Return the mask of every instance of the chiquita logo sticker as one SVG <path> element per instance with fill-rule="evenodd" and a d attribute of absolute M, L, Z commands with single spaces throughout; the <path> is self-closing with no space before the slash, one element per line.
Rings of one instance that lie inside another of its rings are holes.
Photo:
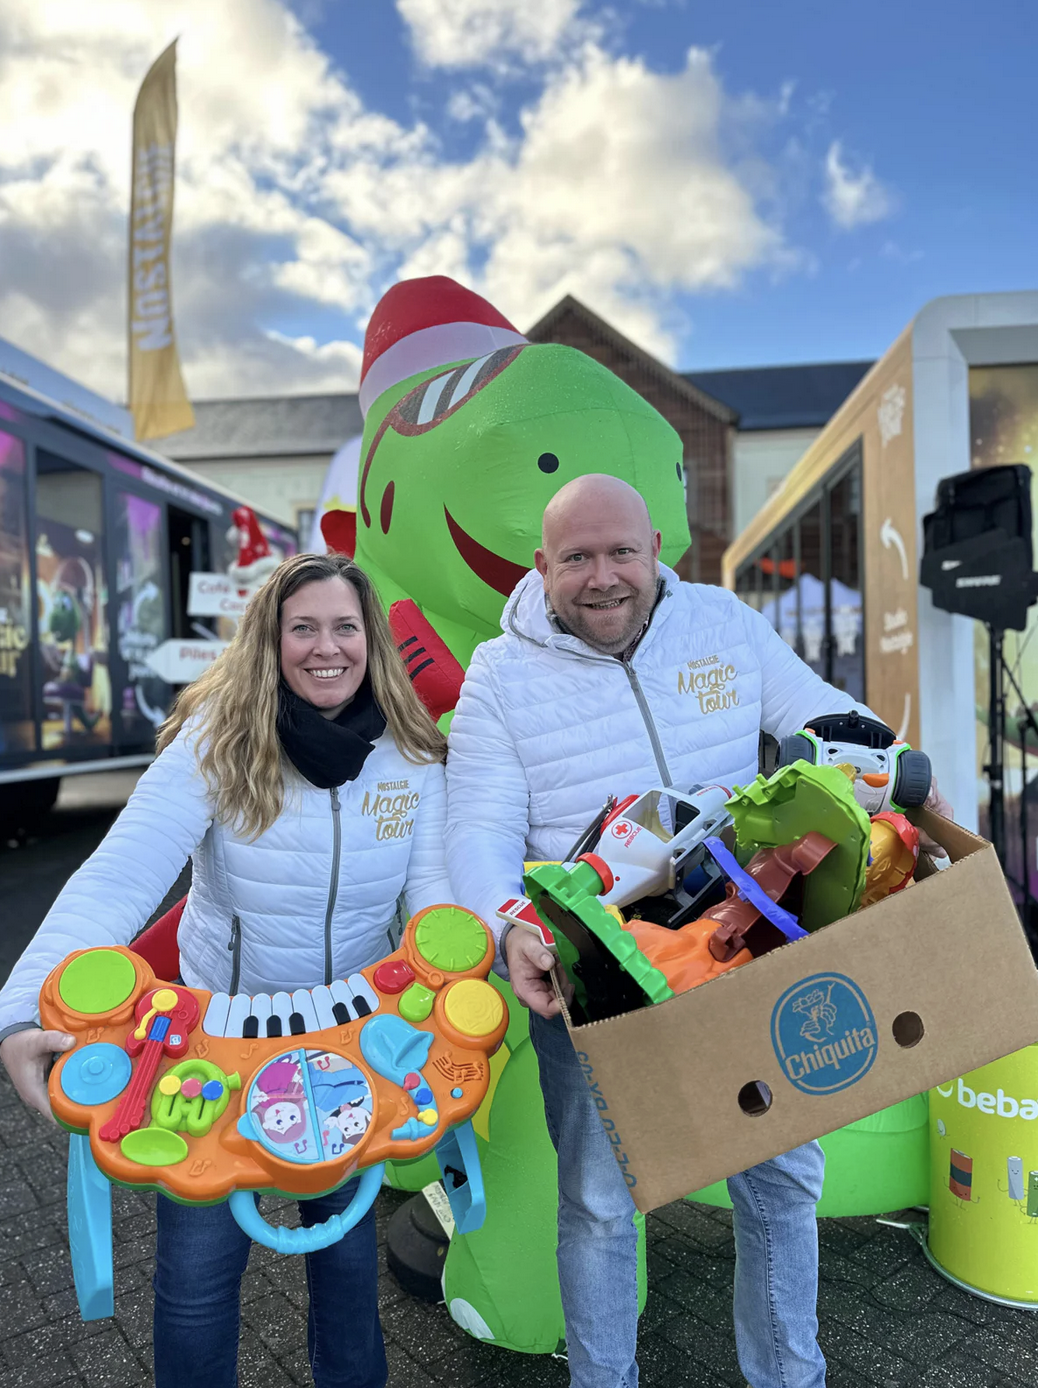
<path fill-rule="evenodd" d="M 820 1096 L 844 1089 L 860 1080 L 874 1063 L 877 1047 L 877 1030 L 874 1016 L 864 992 L 848 977 L 833 972 L 806 977 L 784 993 L 773 1010 L 771 1026 L 774 1049 L 786 1077 L 799 1091 Z"/>

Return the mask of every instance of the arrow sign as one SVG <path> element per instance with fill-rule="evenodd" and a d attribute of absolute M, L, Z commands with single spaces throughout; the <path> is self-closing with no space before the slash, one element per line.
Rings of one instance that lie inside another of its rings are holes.
<path fill-rule="evenodd" d="M 906 581 L 909 576 L 905 546 L 902 538 L 889 517 L 883 521 L 880 533 L 880 540 L 885 548 L 890 548 L 891 544 L 895 546 L 900 556 L 903 577 Z"/>
<path fill-rule="evenodd" d="M 256 590 L 248 589 L 242 594 L 237 584 L 225 574 L 192 572 L 190 576 L 190 581 L 187 611 L 189 616 L 223 616 L 237 620 L 242 616 L 249 601 Z"/>
<path fill-rule="evenodd" d="M 162 680 L 172 684 L 184 684 L 192 682 L 212 664 L 229 643 L 219 641 L 166 640 L 146 656 L 146 662 Z"/>

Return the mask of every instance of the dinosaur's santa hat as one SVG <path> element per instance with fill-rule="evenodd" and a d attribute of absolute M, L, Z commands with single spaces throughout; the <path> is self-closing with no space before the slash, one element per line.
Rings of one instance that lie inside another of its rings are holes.
<path fill-rule="evenodd" d="M 474 359 L 506 346 L 522 345 L 528 340 L 485 299 L 446 276 L 431 276 L 400 282 L 387 291 L 375 308 L 366 331 L 359 394 L 360 408 L 365 415 L 376 398 L 388 389 L 411 376 L 447 363 Z"/>

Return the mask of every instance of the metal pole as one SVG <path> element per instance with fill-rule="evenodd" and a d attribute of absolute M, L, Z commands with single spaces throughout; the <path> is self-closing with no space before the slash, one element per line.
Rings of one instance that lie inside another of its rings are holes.
<path fill-rule="evenodd" d="M 1004 806 L 1004 755 L 1005 703 L 1003 673 L 1003 631 L 992 627 L 990 633 L 989 680 L 989 764 L 985 769 L 988 775 L 990 788 L 990 823 L 991 841 L 1004 871 L 1006 866 L 1006 852 Z"/>
<path fill-rule="evenodd" d="M 1019 808 L 1022 858 L 1021 877 L 1022 899 L 1022 916 L 1026 929 L 1030 929 L 1030 911 L 1031 905 L 1027 789 L 1027 754 L 1026 743 L 1029 729 L 1026 717 L 1021 715 L 1019 722 L 1019 738 L 1020 742 L 1022 779 Z"/>

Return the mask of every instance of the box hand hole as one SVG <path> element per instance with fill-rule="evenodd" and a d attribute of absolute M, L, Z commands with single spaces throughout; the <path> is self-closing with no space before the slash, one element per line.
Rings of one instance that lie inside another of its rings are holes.
<path fill-rule="evenodd" d="M 770 1089 L 765 1083 L 758 1081 L 753 1081 L 744 1085 L 740 1090 L 738 1096 L 738 1104 L 742 1111 L 749 1116 L 760 1116 L 764 1114 L 770 1109 L 772 1101 L 772 1094 Z"/>
<path fill-rule="evenodd" d="M 894 1039 L 899 1046 L 906 1049 L 915 1046 L 923 1038 L 925 1030 L 922 1020 L 916 1012 L 906 1011 L 895 1017 L 892 1026 L 892 1032 Z"/>

